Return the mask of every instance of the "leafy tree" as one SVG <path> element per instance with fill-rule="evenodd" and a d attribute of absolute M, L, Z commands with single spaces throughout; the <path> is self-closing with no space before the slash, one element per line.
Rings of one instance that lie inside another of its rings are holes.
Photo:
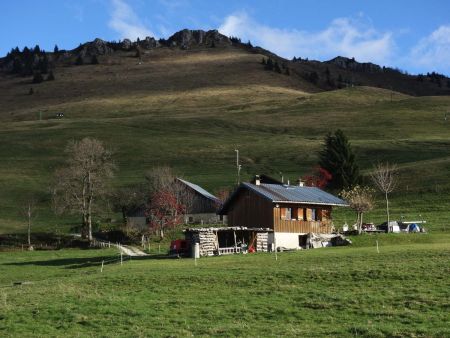
<path fill-rule="evenodd" d="M 316 167 L 313 172 L 313 173 L 306 175 L 303 176 L 302 179 L 305 183 L 306 186 L 314 186 L 320 188 L 325 188 L 329 182 L 332 178 L 332 175 L 325 169 L 320 167 Z"/>
<path fill-rule="evenodd" d="M 85 138 L 80 141 L 73 141 L 68 144 L 66 151 L 68 158 L 64 167 L 56 170 L 55 175 L 55 183 L 53 189 L 53 202 L 54 208 L 57 213 L 70 212 L 76 214 L 80 214 L 82 218 L 82 235 L 92 241 L 92 216 L 95 211 L 95 207 L 99 208 L 99 202 L 107 196 L 108 190 L 108 185 L 113 175 L 115 167 L 112 161 L 111 152 L 105 148 L 102 142 L 96 139 L 89 138 Z"/>
<path fill-rule="evenodd" d="M 164 237 L 164 234 L 167 229 L 182 223 L 184 213 L 186 208 L 171 191 L 161 190 L 154 194 L 150 203 L 147 209 L 147 215 L 150 220 L 150 227 L 158 231 L 161 241 Z"/>
<path fill-rule="evenodd" d="M 361 234 L 362 230 L 363 218 L 363 214 L 373 209 L 374 205 L 373 190 L 370 188 L 357 185 L 352 188 L 347 189 L 342 191 L 340 195 L 343 199 L 347 201 L 351 209 L 352 209 L 356 212 L 357 216 L 356 224 L 357 224 L 358 233 Z"/>
<path fill-rule="evenodd" d="M 327 186 L 329 188 L 339 190 L 351 188 L 359 183 L 361 179 L 355 155 L 347 138 L 344 134 L 342 130 L 338 129 L 334 134 L 329 133 L 325 138 L 324 148 L 319 152 L 319 166 L 329 172 L 332 176 L 332 177 Z"/>

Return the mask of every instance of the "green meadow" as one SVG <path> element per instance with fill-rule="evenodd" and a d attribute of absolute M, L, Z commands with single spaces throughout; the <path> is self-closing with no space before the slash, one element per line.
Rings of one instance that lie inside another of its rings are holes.
<path fill-rule="evenodd" d="M 272 254 L 255 254 L 202 258 L 195 263 L 193 259 L 159 259 L 155 256 L 129 260 L 119 265 L 117 252 L 111 249 L 87 250 L 68 249 L 57 251 L 14 252 L 0 254 L 0 336 L 5 337 L 110 337 L 237 336 L 269 337 L 290 336 L 314 337 L 321 336 L 352 337 L 444 337 L 450 335 L 450 291 L 449 266 L 450 252 L 449 235 L 417 234 L 377 236 L 366 235 L 353 238 L 353 247 L 341 247 Z M 101 261 L 107 261 L 101 273 Z M 376 239 L 379 243 L 379 254 L 376 249 Z"/>

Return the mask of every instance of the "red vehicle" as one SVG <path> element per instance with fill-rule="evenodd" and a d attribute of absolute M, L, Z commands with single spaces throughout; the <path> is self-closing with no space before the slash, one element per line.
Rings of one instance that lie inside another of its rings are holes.
<path fill-rule="evenodd" d="M 190 254 L 190 245 L 189 241 L 182 239 L 178 239 L 171 241 L 169 252 L 169 255 L 184 256 L 189 256 Z"/>

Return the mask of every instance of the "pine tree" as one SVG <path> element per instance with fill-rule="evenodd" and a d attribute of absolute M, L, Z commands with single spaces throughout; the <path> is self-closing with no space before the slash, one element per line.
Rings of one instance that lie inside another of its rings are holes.
<path fill-rule="evenodd" d="M 38 70 L 36 73 L 35 71 L 32 82 L 37 84 L 38 83 L 44 82 L 42 81 L 44 80 L 42 75 Z"/>
<path fill-rule="evenodd" d="M 53 72 L 53 71 L 50 70 L 47 77 L 47 81 L 54 81 L 55 79 Z"/>
<path fill-rule="evenodd" d="M 99 62 L 97 57 L 94 53 L 94 55 L 92 55 L 91 60 L 91 64 L 96 65 L 94 64 L 99 64 Z"/>
<path fill-rule="evenodd" d="M 290 71 L 288 67 L 285 68 L 285 73 L 286 75 L 290 75 Z"/>
<path fill-rule="evenodd" d="M 356 158 L 351 147 L 350 143 L 344 133 L 339 129 L 333 134 L 328 134 L 325 138 L 324 148 L 319 153 L 319 163 L 320 167 L 328 171 L 332 176 L 331 180 L 329 181 L 328 186 L 330 189 L 339 190 L 350 188 L 360 183 L 361 179 L 358 166 L 356 162 Z"/>
<path fill-rule="evenodd" d="M 274 66 L 274 70 L 279 73 L 281 73 L 281 69 L 277 61 L 275 61 Z"/>
<path fill-rule="evenodd" d="M 59 53 L 59 49 L 57 45 L 55 43 L 54 50 L 54 54 L 58 54 Z"/>
<path fill-rule="evenodd" d="M 19 74 L 21 74 L 23 71 L 23 65 L 19 58 L 15 58 L 13 62 L 13 64 L 12 73 Z"/>
<path fill-rule="evenodd" d="M 317 84 L 318 80 L 319 80 L 319 76 L 318 76 L 317 72 L 314 71 L 310 73 L 308 77 L 310 82 L 315 83 L 313 84 Z"/>
<path fill-rule="evenodd" d="M 43 74 L 47 74 L 48 72 L 48 68 L 49 64 L 47 55 L 45 53 L 42 58 L 39 59 L 39 63 L 38 65 L 39 71 Z"/>
<path fill-rule="evenodd" d="M 261 65 L 266 65 L 266 60 L 263 56 L 261 63 L 263 64 Z"/>
<path fill-rule="evenodd" d="M 84 63 L 83 59 L 81 55 L 78 55 L 76 60 L 75 63 L 77 65 L 83 65 Z"/>
<path fill-rule="evenodd" d="M 270 58 L 269 58 L 266 63 L 265 69 L 267 70 L 271 70 L 269 71 L 273 70 L 274 66 L 273 60 Z"/>

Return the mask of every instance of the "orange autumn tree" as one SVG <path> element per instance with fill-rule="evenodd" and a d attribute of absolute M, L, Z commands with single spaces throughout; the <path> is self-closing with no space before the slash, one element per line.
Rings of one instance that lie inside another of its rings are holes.
<path fill-rule="evenodd" d="M 175 194 L 168 190 L 161 190 L 154 193 L 149 204 L 147 205 L 146 215 L 149 219 L 149 224 L 151 229 L 159 233 L 160 239 L 164 239 L 164 234 L 166 230 L 174 227 L 177 225 L 182 223 L 184 214 L 186 209 L 185 205 L 179 202 L 179 200 Z"/>
<path fill-rule="evenodd" d="M 320 188 L 325 188 L 332 178 L 332 176 L 330 172 L 325 169 L 321 167 L 317 166 L 314 170 L 312 174 L 303 176 L 302 179 L 305 183 L 306 186 L 312 186 Z"/>

